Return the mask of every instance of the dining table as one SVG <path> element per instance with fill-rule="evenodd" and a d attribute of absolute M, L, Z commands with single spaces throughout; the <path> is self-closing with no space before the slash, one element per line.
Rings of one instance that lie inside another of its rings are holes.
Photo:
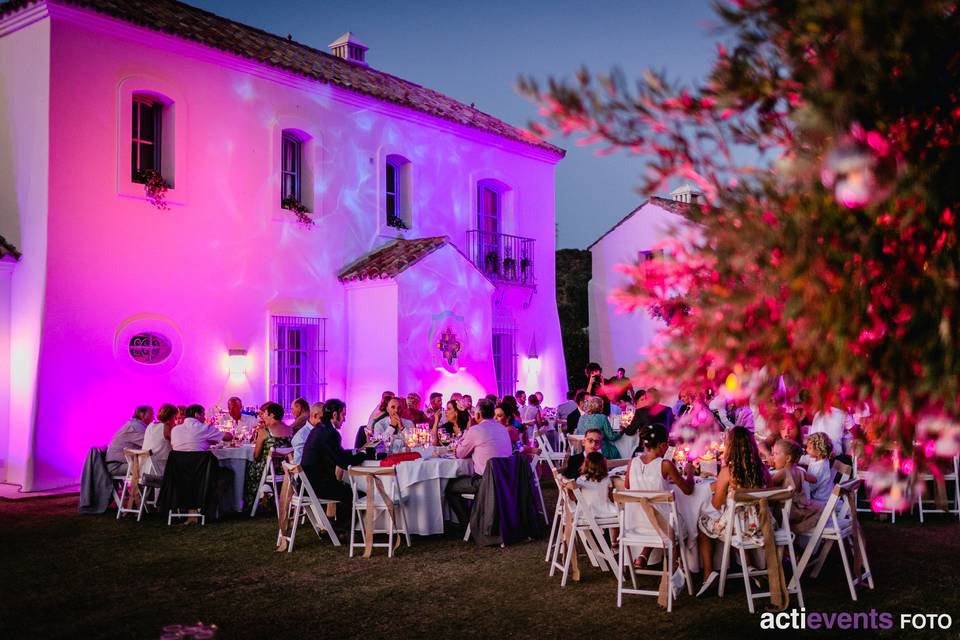
<path fill-rule="evenodd" d="M 219 467 L 231 470 L 233 474 L 233 480 L 228 491 L 221 498 L 221 508 L 229 507 L 232 511 L 240 512 L 244 511 L 244 488 L 247 464 L 254 460 L 254 444 L 228 445 L 213 447 L 209 450 L 218 459 Z"/>
<path fill-rule="evenodd" d="M 398 463 L 395 467 L 396 475 L 409 533 L 413 535 L 435 535 L 443 533 L 445 512 L 444 490 L 448 482 L 455 477 L 473 474 L 472 460 L 468 459 L 459 459 L 449 454 L 437 457 L 431 455 L 423 448 L 414 448 L 413 451 L 430 456 Z M 381 478 L 388 496 L 392 494 L 394 478 L 389 476 Z M 362 463 L 364 467 L 379 466 L 381 462 L 369 460 Z"/>

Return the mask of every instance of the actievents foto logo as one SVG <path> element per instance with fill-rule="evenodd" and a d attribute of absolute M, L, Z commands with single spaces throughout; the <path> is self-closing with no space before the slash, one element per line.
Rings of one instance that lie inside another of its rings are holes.
<path fill-rule="evenodd" d="M 886 630 L 893 629 L 899 622 L 899 629 L 928 630 L 949 630 L 952 626 L 952 616 L 945 613 L 902 613 L 898 616 L 889 612 L 879 612 L 875 609 L 865 612 L 807 612 L 805 608 L 779 612 L 763 612 L 760 617 L 760 628 L 767 630 Z"/>

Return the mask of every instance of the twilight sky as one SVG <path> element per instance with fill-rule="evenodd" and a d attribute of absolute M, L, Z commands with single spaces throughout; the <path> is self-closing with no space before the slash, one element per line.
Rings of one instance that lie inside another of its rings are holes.
<path fill-rule="evenodd" d="M 536 115 L 536 107 L 518 94 L 514 87 L 518 74 L 529 74 L 544 81 L 549 75 L 570 77 L 582 64 L 597 73 L 618 65 L 634 78 L 646 67 L 666 71 L 671 78 L 688 81 L 705 75 L 713 56 L 715 38 L 707 30 L 717 22 L 707 0 L 565 0 L 465 2 L 461 0 L 367 1 L 249 0 L 185 0 L 190 4 L 282 36 L 291 34 L 295 40 L 322 50 L 345 31 L 352 30 L 370 49 L 366 58 L 371 66 L 441 92 L 521 128 Z M 577 148 L 571 139 L 556 138 L 550 141 L 568 150 L 557 171 L 558 248 L 585 248 L 637 205 L 643 197 L 636 190 L 643 165 L 638 159 L 619 154 L 602 158 L 595 157 L 592 148 Z"/>

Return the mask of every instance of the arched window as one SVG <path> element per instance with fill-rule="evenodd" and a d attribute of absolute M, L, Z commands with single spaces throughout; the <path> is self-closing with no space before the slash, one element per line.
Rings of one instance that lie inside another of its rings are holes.
<path fill-rule="evenodd" d="M 384 208 L 387 226 L 400 229 L 409 229 L 412 223 L 411 214 L 411 162 L 400 155 L 392 154 L 386 157 L 384 188 Z"/>

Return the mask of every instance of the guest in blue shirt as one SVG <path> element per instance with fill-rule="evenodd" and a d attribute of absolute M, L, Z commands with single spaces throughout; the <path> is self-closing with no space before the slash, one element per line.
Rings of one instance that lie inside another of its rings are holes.
<path fill-rule="evenodd" d="M 309 408 L 309 412 L 306 423 L 295 433 L 290 443 L 294 449 L 294 464 L 300 464 L 302 459 L 303 449 L 309 435 L 313 428 L 317 426 L 321 422 L 324 408 L 324 402 L 316 402 Z"/>

